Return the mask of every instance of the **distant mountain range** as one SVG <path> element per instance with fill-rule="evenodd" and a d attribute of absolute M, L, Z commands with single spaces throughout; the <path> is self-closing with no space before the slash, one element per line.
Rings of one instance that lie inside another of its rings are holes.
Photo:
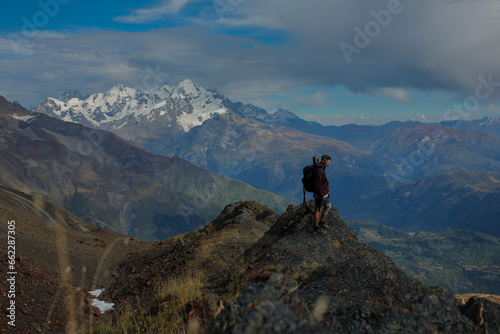
<path fill-rule="evenodd" d="M 333 199 L 345 217 L 357 218 L 361 215 L 372 220 L 400 228 L 418 226 L 423 229 L 446 225 L 435 216 L 415 224 L 393 215 L 385 217 L 382 213 L 387 211 L 380 207 L 381 198 L 404 200 L 398 188 L 411 186 L 417 182 L 444 174 L 500 171 L 500 139 L 484 132 L 453 128 L 443 124 L 411 122 L 393 122 L 380 126 L 323 126 L 317 123 L 305 121 L 288 111 L 281 109 L 273 113 L 252 105 L 232 102 L 214 89 L 204 89 L 187 79 L 175 87 L 166 85 L 144 92 L 118 85 L 104 93 L 97 93 L 84 97 L 76 91 L 67 91 L 59 99 L 48 98 L 36 110 L 71 122 L 78 122 L 102 129 L 107 129 L 153 153 L 171 157 L 177 156 L 210 171 L 243 181 L 257 188 L 268 190 L 297 202 L 302 200 L 301 171 L 303 166 L 310 163 L 312 155 L 330 154 L 333 162 L 327 173 L 332 181 Z M 428 210 L 446 195 L 436 189 L 420 201 L 419 210 Z M 480 217 L 488 222 L 477 222 L 458 217 L 451 226 L 485 226 L 494 221 L 496 213 Z M 415 217 L 412 205 L 404 208 L 407 217 Z M 488 119 L 489 128 L 499 120 Z M 495 228 L 490 233 L 500 236 L 500 230 Z M 451 175 L 447 177 L 452 184 L 455 176 Z M 480 187 L 475 190 L 481 194 L 484 190 Z M 457 185 L 466 186 L 457 179 Z M 480 212 L 492 211 L 486 208 Z M 366 204 L 360 209 L 360 203 Z"/>
<path fill-rule="evenodd" d="M 454 125 L 458 122 L 427 123 L 413 122 L 391 122 L 381 126 L 356 125 L 334 126 L 323 126 L 317 123 L 309 122 L 299 119 L 292 119 L 286 125 L 310 134 L 319 135 L 346 142 L 361 150 L 396 164 L 398 177 L 416 181 L 429 177 L 437 176 L 443 173 L 466 172 L 500 171 L 500 137 L 495 137 L 484 131 L 472 131 L 446 126 L 445 124 Z M 488 124 L 500 126 L 500 118 L 490 118 Z"/>
<path fill-rule="evenodd" d="M 36 194 L 59 205 L 89 222 L 123 233 L 139 237 L 144 240 L 157 240 L 193 230 L 215 217 L 225 205 L 235 200 L 252 198 L 268 205 L 279 211 L 285 209 L 289 201 L 268 191 L 258 190 L 237 180 L 230 179 L 195 166 L 182 159 L 155 155 L 145 151 L 110 132 L 89 128 L 79 124 L 68 123 L 46 115 L 31 112 L 0 97 L 0 153 L 3 158 L 0 162 L 0 184 L 31 194 Z"/>
<path fill-rule="evenodd" d="M 458 229 L 468 229 L 500 237 L 499 223 L 500 219 L 500 212 L 498 206 L 500 195 L 500 172 L 483 172 L 477 173 L 469 172 L 465 173 L 443 174 L 436 177 L 422 180 L 414 184 L 399 187 L 393 192 L 385 193 L 358 203 L 364 208 L 363 212 L 350 212 L 350 217 L 363 218 L 369 215 L 375 221 L 393 227 L 409 231 L 429 231 L 434 232 Z"/>
<path fill-rule="evenodd" d="M 72 97 L 78 95 L 74 91 L 63 94 L 62 100 L 49 98 L 37 108 L 37 112 L 42 112 L 67 121 L 80 122 L 102 129 L 109 129 L 123 138 L 132 141 L 150 153 L 180 157 L 207 170 L 240 180 L 257 188 L 269 190 L 297 202 L 302 197 L 301 174 L 303 165 L 312 163 L 312 156 L 328 153 L 332 156 L 336 167 L 335 173 L 339 183 L 350 183 L 352 174 L 362 175 L 358 178 L 379 178 L 382 182 L 384 171 L 396 172 L 395 168 L 387 161 L 361 151 L 344 142 L 320 136 L 314 136 L 280 124 L 299 117 L 282 109 L 272 114 L 252 105 L 232 102 L 213 89 L 206 90 L 185 79 L 175 88 L 165 85 L 154 91 L 142 92 L 118 85 L 105 93 L 93 94 L 83 99 Z M 348 193 L 344 197 L 355 200 L 358 193 Z"/>
<path fill-rule="evenodd" d="M 439 228 L 470 227 L 482 232 L 500 236 L 500 227 L 496 227 L 499 209 L 491 209 L 482 199 L 491 197 L 496 201 L 498 193 L 484 188 L 484 181 L 474 188 L 475 194 L 467 199 L 478 198 L 471 202 L 481 215 L 469 216 L 453 215 L 454 219 L 443 220 L 441 215 L 423 215 L 419 212 L 434 212 L 441 203 L 453 213 L 464 209 L 460 194 L 469 194 L 470 185 L 461 181 L 469 175 L 459 173 L 484 173 L 500 171 L 500 139 L 494 134 L 500 123 L 500 118 L 490 118 L 479 121 L 445 122 L 441 123 L 391 122 L 381 126 L 325 126 L 304 120 L 284 109 L 271 113 L 256 106 L 231 101 L 214 89 L 204 89 L 187 79 L 173 87 L 165 85 L 143 92 L 119 84 L 106 92 L 84 96 L 73 90 L 65 93 L 57 99 L 49 98 L 36 110 L 65 120 L 112 131 L 149 152 L 170 157 L 180 157 L 204 169 L 242 181 L 260 189 L 268 190 L 296 202 L 302 201 L 301 173 L 304 166 L 311 163 L 312 155 L 330 154 L 333 161 L 326 173 L 332 181 L 332 197 L 345 218 L 365 218 L 400 228 L 432 230 Z M 448 184 L 455 188 L 455 200 L 449 202 L 448 193 L 438 186 L 427 192 L 422 192 L 417 201 L 403 206 L 383 206 L 389 203 L 404 203 L 410 188 L 419 188 L 422 184 L 434 184 L 444 173 Z"/>
<path fill-rule="evenodd" d="M 210 92 L 195 85 L 190 80 L 185 80 L 176 87 L 171 87 L 165 84 L 157 89 L 144 92 L 118 84 L 105 93 L 97 93 L 84 97 L 76 90 L 66 91 L 59 99 L 49 98 L 37 108 L 37 112 L 43 112 L 62 120 L 102 129 L 115 130 L 129 125 L 158 123 L 175 131 L 189 131 L 193 126 L 201 125 L 203 121 L 226 111 L 221 99 L 215 91 Z"/>
<path fill-rule="evenodd" d="M 242 115 L 255 118 L 270 123 L 287 119 L 289 117 L 298 118 L 291 113 L 281 110 L 273 114 L 268 114 L 265 110 L 252 105 L 232 102 L 214 89 L 205 89 L 186 79 L 174 87 L 165 84 L 154 89 L 142 91 L 119 84 L 104 93 L 96 93 L 86 96 L 75 90 L 67 91 L 57 98 L 49 98 L 39 106 L 36 111 L 50 115 L 62 120 L 102 129 L 115 130 L 125 128 L 145 127 L 155 125 L 162 128 L 171 128 L 171 132 L 189 132 L 193 127 L 202 125 L 205 120 L 213 118 L 216 114 L 224 114 L 229 109 L 237 112 Z"/>
<path fill-rule="evenodd" d="M 413 182 L 445 173 L 500 171 L 500 138 L 487 134 L 500 127 L 500 118 L 490 118 L 477 121 L 447 122 L 430 124 L 415 122 L 391 122 L 381 126 L 323 126 L 317 123 L 303 120 L 283 108 L 271 114 L 261 108 L 248 104 L 234 103 L 213 89 L 205 89 L 186 79 L 173 88 L 166 84 L 153 90 L 142 92 L 119 84 L 105 93 L 98 93 L 85 97 L 73 90 L 65 93 L 58 99 L 48 98 L 36 110 L 64 120 L 113 131 L 122 137 L 131 140 L 149 152 L 169 156 L 179 156 L 201 167 L 217 173 L 233 172 L 233 176 L 257 187 L 262 187 L 296 200 L 299 192 L 290 190 L 285 184 L 270 183 L 255 177 L 244 167 L 250 160 L 258 165 L 265 154 L 277 155 L 285 147 L 294 155 L 305 159 L 313 154 L 322 154 L 317 147 L 330 152 L 332 157 L 339 157 L 337 163 L 339 167 L 358 168 L 374 176 L 391 173 Z M 369 160 L 368 167 L 355 163 L 361 156 Z M 309 156 L 303 156 L 294 151 L 304 148 Z M 280 140 L 282 144 L 273 146 L 269 143 Z M 301 132 L 285 136 L 293 129 Z M 328 137 L 337 141 L 328 141 Z M 310 144 L 311 139 L 317 144 Z M 278 152 L 272 151 L 275 146 Z M 275 160 L 279 164 L 280 158 Z"/>

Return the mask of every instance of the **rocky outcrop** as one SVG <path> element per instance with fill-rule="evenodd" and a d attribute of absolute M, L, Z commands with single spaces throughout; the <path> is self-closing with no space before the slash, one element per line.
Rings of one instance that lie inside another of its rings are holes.
<path fill-rule="evenodd" d="M 233 273 L 238 271 L 238 262 L 244 251 L 260 239 L 278 217 L 274 211 L 264 206 L 251 201 L 244 201 L 227 205 L 221 214 L 213 221 L 204 227 L 196 231 L 155 243 L 153 248 L 140 257 L 132 257 L 120 266 L 115 282 L 103 293 L 103 297 L 117 304 L 117 309 L 128 306 L 134 309 L 157 309 L 161 301 L 156 302 L 157 288 L 162 283 L 176 277 L 198 275 L 210 286 L 210 290 L 202 297 L 215 293 L 221 297 L 232 279 Z M 199 305 L 199 301 L 193 304 Z"/>
<path fill-rule="evenodd" d="M 327 220 L 327 225 L 318 232 L 313 233 L 313 204 L 311 200 L 307 208 L 291 206 L 259 241 L 245 252 L 245 260 L 250 268 L 243 276 L 243 281 L 251 282 L 255 272 L 270 271 L 281 273 L 301 283 L 301 296 L 310 308 L 322 296 L 328 296 L 330 303 L 335 306 L 352 306 L 372 305 L 376 307 L 384 307 L 416 300 L 428 293 L 428 289 L 399 268 L 384 254 L 358 241 L 355 235 L 340 218 L 336 209 L 331 211 Z M 441 289 L 440 293 L 453 300 L 452 295 Z"/>
<path fill-rule="evenodd" d="M 500 314 L 500 306 L 484 299 L 471 301 L 461 310 L 452 299 L 429 294 L 414 302 L 378 309 L 373 305 L 332 307 L 327 296 L 320 298 L 312 308 L 306 308 L 301 298 L 300 287 L 296 282 L 285 279 L 283 275 L 275 274 L 266 282 L 253 283 L 220 314 L 215 321 L 206 327 L 206 333 L 296 333 L 305 334 L 312 333 L 431 333 L 498 333 Z"/>
<path fill-rule="evenodd" d="M 394 264 L 387 256 L 359 242 L 356 236 L 341 219 L 336 208 L 328 214 L 327 227 L 313 233 L 313 201 L 309 202 L 306 207 L 291 205 L 283 214 L 279 215 L 262 205 L 247 200 L 228 205 L 216 219 L 202 229 L 158 243 L 147 253 L 126 262 L 121 266 L 116 280 L 103 294 L 116 304 L 116 309 L 142 310 L 150 316 L 167 317 L 176 295 L 175 291 L 160 297 L 157 293 L 158 284 L 171 281 L 175 277 L 198 276 L 204 288 L 178 309 L 184 321 L 181 325 L 185 330 L 194 323 L 208 333 L 489 333 L 495 333 L 500 322 L 500 306 L 483 299 L 470 300 L 462 306 L 451 293 L 440 287 L 427 287 L 412 278 Z M 153 328 L 144 326 L 144 330 L 161 332 L 163 327 Z M 136 314 L 135 323 L 141 323 L 140 315 Z"/>
<path fill-rule="evenodd" d="M 461 308 L 452 294 L 440 287 L 427 287 L 413 279 L 399 268 L 385 255 L 359 242 L 354 234 L 341 219 L 335 209 L 329 214 L 326 227 L 318 232 L 313 232 L 313 203 L 309 202 L 307 207 L 290 206 L 260 240 L 244 253 L 246 271 L 240 275 L 242 292 L 206 329 L 211 333 L 323 333 L 399 333 L 407 331 L 421 333 L 450 333 L 495 332 L 500 317 L 499 306 L 484 300 Z M 474 314 L 477 319 L 472 321 L 470 314 Z M 482 316 L 477 315 L 479 308 Z"/>

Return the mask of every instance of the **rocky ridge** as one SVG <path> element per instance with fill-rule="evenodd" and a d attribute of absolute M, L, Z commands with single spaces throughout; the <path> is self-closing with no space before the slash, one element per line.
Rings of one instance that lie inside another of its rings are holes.
<path fill-rule="evenodd" d="M 162 301 L 155 302 L 155 297 L 158 285 L 171 278 L 186 275 L 202 275 L 206 281 L 211 287 L 210 291 L 220 295 L 224 294 L 233 271 L 244 251 L 258 240 L 275 220 L 277 216 L 274 211 L 262 205 L 248 201 L 229 204 L 217 218 L 206 226 L 196 231 L 155 243 L 153 248 L 141 256 L 124 262 L 118 270 L 119 274 L 115 280 L 104 293 L 103 297 L 116 303 L 118 308 L 129 308 L 147 310 L 158 308 Z"/>
<path fill-rule="evenodd" d="M 201 296 L 186 304 L 185 327 L 194 320 L 208 333 L 354 333 L 399 333 L 403 332 L 428 333 L 494 333 L 500 323 L 500 306 L 480 298 L 472 298 L 461 305 L 449 291 L 439 287 L 426 287 L 406 274 L 385 255 L 359 242 L 354 234 L 341 219 L 336 209 L 329 213 L 327 226 L 318 232 L 313 232 L 312 201 L 305 207 L 292 205 L 280 216 L 261 205 L 251 202 L 239 202 L 226 207 L 217 219 L 201 230 L 159 243 L 141 261 L 146 267 L 126 261 L 119 270 L 120 276 L 107 291 L 108 300 L 117 303 L 119 309 L 141 309 L 144 314 L 162 314 L 162 309 L 169 305 L 172 299 L 153 300 L 151 286 L 170 277 L 184 275 L 189 267 L 203 273 L 204 288 Z"/>
<path fill-rule="evenodd" d="M 500 306 L 482 298 L 472 298 L 460 306 L 452 294 L 440 287 L 426 287 L 411 278 L 394 264 L 387 256 L 359 242 L 354 234 L 340 218 L 336 210 L 329 214 L 327 227 L 320 233 L 312 233 L 312 212 L 310 203 L 308 208 L 291 206 L 276 222 L 259 241 L 245 252 L 245 263 L 249 266 L 241 277 L 251 283 L 206 329 L 211 333 L 371 333 L 497 333 L 500 323 Z"/>
<path fill-rule="evenodd" d="M 429 288 L 410 278 L 386 256 L 359 242 L 354 234 L 344 223 L 335 208 L 328 216 L 328 226 L 319 232 L 312 232 L 312 201 L 305 207 L 292 205 L 280 216 L 267 207 L 251 201 L 238 202 L 228 205 L 215 220 L 198 230 L 159 242 L 145 243 L 86 223 L 60 208 L 41 199 L 7 188 L 0 188 L 0 217 L 4 220 L 16 219 L 16 268 L 18 272 L 16 286 L 18 327 L 24 332 L 92 331 L 99 324 L 110 324 L 102 330 L 127 328 L 131 332 L 163 333 L 193 330 L 209 333 L 425 333 L 497 333 L 500 325 L 500 306 L 479 297 L 463 299 L 461 303 L 447 291 L 438 287 Z M 186 277 L 196 277 L 202 285 L 198 293 L 178 305 L 175 296 L 185 288 L 178 283 L 170 293 L 159 295 L 161 288 Z M 91 298 L 86 292 L 98 288 L 106 288 L 99 298 L 116 304 L 114 309 L 103 314 L 90 305 Z M 182 316 L 173 325 L 169 317 L 175 308 Z M 2 223 L 1 235 L 7 235 L 7 225 Z M 6 309 L 5 298 L 1 307 Z"/>

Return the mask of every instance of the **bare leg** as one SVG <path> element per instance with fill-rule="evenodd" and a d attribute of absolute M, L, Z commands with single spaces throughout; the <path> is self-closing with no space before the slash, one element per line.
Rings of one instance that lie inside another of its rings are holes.
<path fill-rule="evenodd" d="M 321 221 L 325 221 L 327 216 L 327 215 L 331 209 L 332 208 L 332 204 L 330 203 L 328 203 L 325 207 L 321 216 Z"/>
<path fill-rule="evenodd" d="M 314 226 L 317 227 L 318 227 L 320 217 L 321 207 L 319 207 L 317 206 L 315 211 L 314 220 Z"/>

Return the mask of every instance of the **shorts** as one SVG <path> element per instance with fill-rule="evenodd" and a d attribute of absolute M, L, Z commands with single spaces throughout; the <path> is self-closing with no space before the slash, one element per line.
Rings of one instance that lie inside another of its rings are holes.
<path fill-rule="evenodd" d="M 330 194 L 329 193 L 325 199 L 319 198 L 315 198 L 315 203 L 317 208 L 322 208 L 320 207 L 326 206 L 331 203 L 330 196 Z M 317 196 L 316 194 L 315 197 Z"/>

